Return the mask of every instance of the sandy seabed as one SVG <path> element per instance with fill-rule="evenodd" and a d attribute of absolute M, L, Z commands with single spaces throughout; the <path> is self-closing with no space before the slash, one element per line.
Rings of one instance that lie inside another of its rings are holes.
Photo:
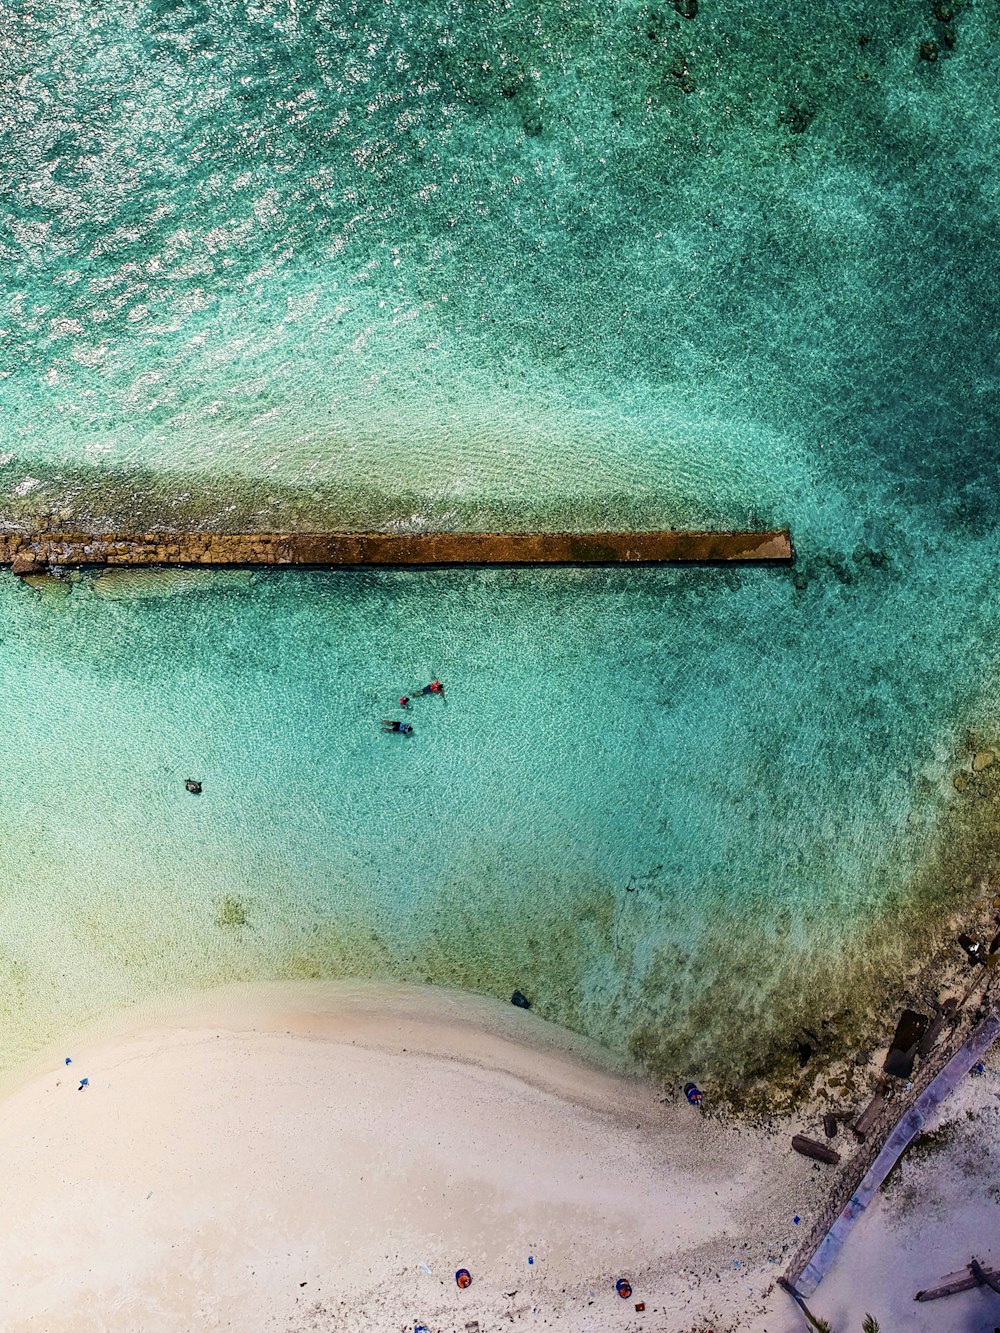
<path fill-rule="evenodd" d="M 39 1062 L 37 1073 L 6 1096 L 0 1117 L 5 1209 L 0 1268 L 3 1330 L 393 1330 L 542 1329 L 762 1330 L 785 1333 L 805 1326 L 787 1296 L 772 1289 L 785 1252 L 823 1195 L 823 1173 L 789 1152 L 787 1132 L 723 1124 L 661 1095 L 651 1084 L 601 1064 L 601 1053 L 533 1015 L 462 993 L 423 988 L 303 983 L 233 988 L 122 1016 Z M 620 1300 L 613 1284 L 622 1275 L 633 1285 L 632 1300 Z M 453 1277 L 460 1266 L 471 1270 L 472 1286 L 460 1292 Z M 852 1314 L 847 1286 L 838 1301 L 838 1314 Z"/>

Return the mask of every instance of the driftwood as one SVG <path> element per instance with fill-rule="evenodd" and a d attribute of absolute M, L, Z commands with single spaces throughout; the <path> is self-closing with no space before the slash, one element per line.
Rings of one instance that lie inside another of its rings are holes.
<path fill-rule="evenodd" d="M 802 1155 L 832 1165 L 837 1165 L 840 1161 L 840 1156 L 838 1152 L 825 1144 L 801 1135 L 794 1135 L 791 1141 L 792 1148 Z"/>
<path fill-rule="evenodd" d="M 864 1111 L 859 1116 L 853 1126 L 854 1132 L 863 1143 L 868 1133 L 882 1111 L 888 1103 L 888 1098 L 884 1090 L 880 1088 Z"/>
<path fill-rule="evenodd" d="M 988 1285 L 995 1293 L 1000 1294 L 1000 1270 L 995 1273 L 984 1270 L 974 1257 L 969 1264 L 971 1274 L 978 1283 Z"/>
<path fill-rule="evenodd" d="M 974 1257 L 968 1266 L 967 1275 L 955 1275 L 951 1280 L 947 1280 L 940 1286 L 918 1292 L 914 1298 L 919 1302 L 927 1302 L 986 1285 L 1000 1294 L 1000 1270 L 985 1270 Z"/>

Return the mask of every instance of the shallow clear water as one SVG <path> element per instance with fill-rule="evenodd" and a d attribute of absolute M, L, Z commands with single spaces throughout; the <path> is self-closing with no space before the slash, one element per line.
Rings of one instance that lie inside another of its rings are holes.
<path fill-rule="evenodd" d="M 792 525 L 798 570 L 252 575 L 77 582 L 68 597 L 3 583 L 0 892 L 10 1058 L 78 1017 L 148 990 L 246 976 L 376 973 L 533 994 L 540 1012 L 634 1051 L 661 1073 L 728 1063 L 749 1069 L 850 998 L 861 1005 L 968 886 L 936 874 L 962 816 L 951 780 L 968 726 L 990 728 L 996 657 L 997 196 L 993 142 L 998 93 L 995 5 L 960 5 L 947 25 L 927 7 L 704 5 L 690 22 L 666 5 L 215 5 L 157 3 L 0 9 L 0 121 L 14 148 L 0 158 L 0 495 L 6 520 L 444 526 Z M 412 743 L 378 734 L 397 694 L 439 672 L 448 701 L 421 700 Z M 182 791 L 189 773 L 206 781 L 200 800 Z"/>

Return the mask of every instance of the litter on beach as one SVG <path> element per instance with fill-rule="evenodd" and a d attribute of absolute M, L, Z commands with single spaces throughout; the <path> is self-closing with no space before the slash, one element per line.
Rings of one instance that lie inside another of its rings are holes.
<path fill-rule="evenodd" d="M 455 1274 L 456 1285 L 462 1290 L 466 1289 L 471 1285 L 472 1281 L 471 1273 L 465 1268 L 459 1268 Z"/>

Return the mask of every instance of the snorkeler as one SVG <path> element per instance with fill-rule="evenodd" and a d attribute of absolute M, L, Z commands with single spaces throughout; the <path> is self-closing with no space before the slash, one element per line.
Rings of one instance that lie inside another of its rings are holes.
<path fill-rule="evenodd" d="M 202 794 L 202 782 L 192 779 L 187 779 L 185 782 L 185 787 L 188 792 L 192 794 Z"/>
<path fill-rule="evenodd" d="M 403 708 L 407 708 L 410 701 L 410 697 L 405 695 L 399 697 L 399 706 Z"/>
<path fill-rule="evenodd" d="M 443 685 L 438 679 L 434 679 L 430 684 L 424 687 L 421 691 L 422 695 L 432 694 L 443 695 L 444 691 Z"/>
<path fill-rule="evenodd" d="M 389 733 L 397 733 L 405 735 L 411 735 L 413 730 L 412 724 L 396 720 L 382 719 L 382 725 L 383 731 Z"/>

